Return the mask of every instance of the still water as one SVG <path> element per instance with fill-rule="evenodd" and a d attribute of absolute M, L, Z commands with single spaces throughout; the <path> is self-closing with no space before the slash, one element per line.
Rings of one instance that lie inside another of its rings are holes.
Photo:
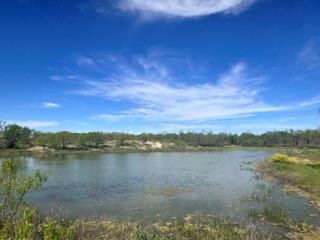
<path fill-rule="evenodd" d="M 260 209 L 267 205 L 276 203 L 289 211 L 291 217 L 298 221 L 305 221 L 320 224 L 319 217 L 313 215 L 314 210 L 303 197 L 294 196 L 286 196 L 276 184 L 257 177 L 255 172 L 247 169 L 247 167 L 271 155 L 270 151 L 248 150 L 228 150 L 226 151 L 194 152 L 164 152 L 142 153 L 72 154 L 60 154 L 45 156 L 20 157 L 20 163 L 22 171 L 29 173 L 35 169 L 39 169 L 47 173 L 49 177 L 42 190 L 29 195 L 29 199 L 33 204 L 41 209 L 42 213 L 49 214 L 53 211 L 59 211 L 70 218 L 81 217 L 100 217 L 104 216 L 145 221 L 165 220 L 196 212 L 220 214 L 244 219 L 248 214 L 249 209 L 254 207 Z M 248 196 L 261 190 L 266 188 L 269 193 L 267 198 L 263 201 L 248 201 Z"/>

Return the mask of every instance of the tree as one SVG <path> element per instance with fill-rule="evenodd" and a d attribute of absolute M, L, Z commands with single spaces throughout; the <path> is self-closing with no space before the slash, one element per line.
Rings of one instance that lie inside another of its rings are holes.
<path fill-rule="evenodd" d="M 77 134 L 74 134 L 70 132 L 64 131 L 63 131 L 55 134 L 57 143 L 59 147 L 63 148 L 61 149 L 65 149 L 71 144 L 76 144 L 77 142 Z"/>
<path fill-rule="evenodd" d="M 3 137 L 3 135 L 5 127 L 5 122 L 0 121 L 0 149 L 3 148 L 5 148 L 5 143 Z"/>
<path fill-rule="evenodd" d="M 102 132 L 88 132 L 90 133 L 85 133 L 81 134 L 80 139 L 81 145 L 98 148 L 100 145 L 104 143 L 105 136 L 104 135 Z"/>
<path fill-rule="evenodd" d="M 22 127 L 15 124 L 10 124 L 12 125 L 6 125 L 4 128 L 3 132 L 3 136 L 4 144 L 6 148 L 21 148 L 30 145 L 31 137 L 31 133 L 32 133 L 31 129 L 30 129 L 26 127 Z"/>

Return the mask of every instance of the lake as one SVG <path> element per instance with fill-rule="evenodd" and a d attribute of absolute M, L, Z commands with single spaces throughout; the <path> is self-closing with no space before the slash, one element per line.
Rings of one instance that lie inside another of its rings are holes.
<path fill-rule="evenodd" d="M 319 217 L 312 214 L 316 211 L 304 198 L 297 196 L 286 196 L 277 185 L 263 179 L 250 169 L 252 165 L 271 155 L 272 151 L 260 150 L 220 150 L 222 151 L 199 152 L 153 152 L 149 153 L 59 154 L 45 156 L 19 157 L 20 169 L 28 174 L 36 168 L 48 173 L 49 178 L 40 192 L 32 193 L 28 198 L 36 206 L 40 208 L 41 212 L 47 214 L 57 210 L 69 218 L 90 217 L 108 217 L 152 222 L 158 220 L 166 220 L 198 212 L 205 213 L 210 213 L 245 219 L 250 209 L 255 208 L 260 209 L 269 204 L 275 203 L 288 210 L 292 219 L 301 220 L 313 223 L 320 223 Z M 261 193 L 266 198 L 262 201 L 254 201 L 247 198 Z"/>

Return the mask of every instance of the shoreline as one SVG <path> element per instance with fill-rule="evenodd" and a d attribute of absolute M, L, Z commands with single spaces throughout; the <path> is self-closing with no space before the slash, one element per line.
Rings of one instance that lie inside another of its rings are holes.
<path fill-rule="evenodd" d="M 223 146 L 219 147 L 217 146 L 207 147 L 201 146 L 197 147 L 191 146 L 184 147 L 162 148 L 155 149 L 149 148 L 141 149 L 143 148 L 127 147 L 115 147 L 105 148 L 69 149 L 56 149 L 50 148 L 42 150 L 18 149 L 0 149 L 0 157 L 11 157 L 24 156 L 43 155 L 66 154 L 87 154 L 94 153 L 92 154 L 101 153 L 101 154 L 108 153 L 142 153 L 165 152 L 202 152 L 221 151 L 244 150 L 263 150 L 272 151 L 276 152 L 283 151 L 290 149 L 299 149 L 301 148 L 278 147 L 266 147 L 244 146 Z M 308 149 L 313 149 L 312 147 Z"/>

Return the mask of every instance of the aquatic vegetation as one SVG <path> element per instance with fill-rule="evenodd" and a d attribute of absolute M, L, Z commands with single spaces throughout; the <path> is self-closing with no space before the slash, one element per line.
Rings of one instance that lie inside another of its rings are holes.
<path fill-rule="evenodd" d="M 240 169 L 242 170 L 249 171 L 253 171 L 255 170 L 255 166 L 253 162 L 242 162 L 240 165 Z"/>
<path fill-rule="evenodd" d="M 265 207 L 264 207 L 262 212 L 263 220 L 264 220 L 271 223 L 280 224 L 284 224 L 288 222 L 288 214 L 287 210 L 286 210 L 279 205 L 275 203 L 274 203 L 269 206 Z"/>
<path fill-rule="evenodd" d="M 247 214 L 249 218 L 255 221 L 260 220 L 261 218 L 261 216 L 260 211 L 259 211 L 255 208 L 251 208 L 249 209 Z"/>
<path fill-rule="evenodd" d="M 266 185 L 261 185 L 261 187 L 260 188 L 258 184 L 257 189 L 257 190 L 252 192 L 246 197 L 242 199 L 243 202 L 250 201 L 260 202 L 264 202 L 271 196 L 272 192 L 272 188 L 268 187 L 264 186 Z"/>
<path fill-rule="evenodd" d="M 148 194 L 153 195 L 158 195 L 162 196 L 171 197 L 176 196 L 178 193 L 178 189 L 176 187 L 172 187 L 168 186 L 170 187 L 156 188 L 148 188 L 144 191 Z"/>
<path fill-rule="evenodd" d="M 189 215 L 185 218 L 171 223 L 162 224 L 158 223 L 153 225 L 145 226 L 135 223 L 123 224 L 125 223 L 119 223 L 110 227 L 107 225 L 101 228 L 101 225 L 94 223 L 86 222 L 78 223 L 75 233 L 77 237 L 84 236 L 87 228 L 91 229 L 91 234 L 81 239 L 101 239 L 120 240 L 124 239 L 137 240 L 167 240 L 190 239 L 198 240 L 205 239 L 233 240 L 268 239 L 281 239 L 266 231 L 269 229 L 259 229 L 252 225 L 240 225 L 216 216 Z M 82 224 L 87 225 L 83 228 Z M 83 232 L 78 232 L 79 230 Z"/>

